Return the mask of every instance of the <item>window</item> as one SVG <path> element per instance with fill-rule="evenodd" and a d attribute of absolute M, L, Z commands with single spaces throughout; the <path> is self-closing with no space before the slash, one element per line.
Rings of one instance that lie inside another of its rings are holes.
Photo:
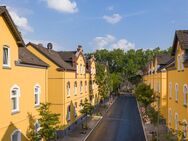
<path fill-rule="evenodd" d="M 71 119 L 70 112 L 71 114 L 71 109 L 70 104 L 67 108 L 67 121 L 70 121 Z"/>
<path fill-rule="evenodd" d="M 84 101 L 80 100 L 80 109 L 83 109 L 83 105 L 82 107 L 83 102 Z"/>
<path fill-rule="evenodd" d="M 82 93 L 82 89 L 83 85 L 81 80 L 80 85 L 80 93 Z"/>
<path fill-rule="evenodd" d="M 77 95 L 77 82 L 75 80 L 74 85 L 74 95 Z"/>
<path fill-rule="evenodd" d="M 85 74 L 85 66 L 83 66 L 83 74 Z"/>
<path fill-rule="evenodd" d="M 77 64 L 76 67 L 77 75 L 79 72 L 79 66 Z"/>
<path fill-rule="evenodd" d="M 184 54 L 182 54 L 181 57 L 181 70 L 184 70 Z"/>
<path fill-rule="evenodd" d="M 11 136 L 11 141 L 21 141 L 21 132 L 20 131 L 16 129 L 15 132 L 14 130 Z"/>
<path fill-rule="evenodd" d="M 6 46 L 4 46 L 3 49 L 3 66 L 6 67 L 10 67 L 10 48 Z"/>
<path fill-rule="evenodd" d="M 170 107 L 169 112 L 169 125 L 171 125 L 172 119 L 172 112 Z"/>
<path fill-rule="evenodd" d="M 36 133 L 39 132 L 40 128 L 40 124 L 39 124 L 38 120 L 37 120 L 34 125 L 34 130 Z"/>
<path fill-rule="evenodd" d="M 40 104 L 40 86 L 39 85 L 35 85 L 34 90 L 35 102 L 35 106 L 39 106 Z"/>
<path fill-rule="evenodd" d="M 87 92 L 87 81 L 85 81 L 85 92 Z"/>
<path fill-rule="evenodd" d="M 172 83 L 170 81 L 169 86 L 169 98 L 172 98 Z"/>
<path fill-rule="evenodd" d="M 67 95 L 69 98 L 70 94 L 70 82 L 67 82 Z"/>
<path fill-rule="evenodd" d="M 80 66 L 80 74 L 82 74 L 82 63 Z"/>
<path fill-rule="evenodd" d="M 177 83 L 176 82 L 175 89 L 175 100 L 178 101 L 178 96 L 179 88 Z"/>
<path fill-rule="evenodd" d="M 183 139 L 186 140 L 187 138 L 187 121 L 185 119 L 183 122 Z"/>
<path fill-rule="evenodd" d="M 175 113 L 175 129 L 177 132 L 178 128 L 178 115 L 179 114 Z"/>
<path fill-rule="evenodd" d="M 188 88 L 186 84 L 185 84 L 183 88 L 184 100 L 184 105 L 187 105 L 187 98 Z"/>
<path fill-rule="evenodd" d="M 13 113 L 19 111 L 19 103 L 20 89 L 17 85 L 14 85 L 11 89 L 11 97 L 12 111 Z"/>
<path fill-rule="evenodd" d="M 177 60 L 178 58 L 177 62 L 178 60 L 177 64 L 178 62 L 178 70 L 179 72 L 181 65 L 180 67 L 181 59 L 181 58 L 179 54 Z"/>

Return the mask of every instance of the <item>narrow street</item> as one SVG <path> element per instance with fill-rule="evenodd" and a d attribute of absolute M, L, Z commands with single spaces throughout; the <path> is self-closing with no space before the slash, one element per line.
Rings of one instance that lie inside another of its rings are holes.
<path fill-rule="evenodd" d="M 129 96 L 121 95 L 113 105 L 106 115 L 100 123 L 91 134 L 88 138 L 87 141 L 145 141 L 144 133 L 143 130 L 142 126 L 141 121 L 137 107 L 136 100 L 133 96 Z"/>

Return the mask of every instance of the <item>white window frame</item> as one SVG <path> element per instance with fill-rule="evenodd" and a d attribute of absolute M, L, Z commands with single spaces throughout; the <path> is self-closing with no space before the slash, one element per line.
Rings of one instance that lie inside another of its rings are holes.
<path fill-rule="evenodd" d="M 77 63 L 76 68 L 77 75 L 79 72 L 79 67 Z"/>
<path fill-rule="evenodd" d="M 40 106 L 40 98 L 41 92 L 41 88 L 39 84 L 37 84 L 34 86 L 34 102 L 35 106 Z M 38 102 L 39 103 L 35 103 L 36 101 L 35 102 L 36 98 L 35 100 L 36 97 L 35 96 L 37 96 Z M 35 91 L 36 88 L 38 88 L 38 92 Z"/>
<path fill-rule="evenodd" d="M 175 85 L 175 101 L 178 102 L 179 94 L 179 86 L 177 82 Z"/>
<path fill-rule="evenodd" d="M 170 82 L 169 85 L 169 98 L 172 98 L 172 82 Z"/>
<path fill-rule="evenodd" d="M 184 101 L 183 99 L 183 103 L 186 107 L 187 103 L 187 98 L 188 92 L 188 88 L 187 84 L 184 84 L 183 89 L 183 97 Z M 185 90 L 186 88 L 186 92 Z"/>
<path fill-rule="evenodd" d="M 20 141 L 21 141 L 21 131 L 18 129 L 16 129 L 12 132 L 11 137 L 11 141 L 15 141 L 13 139 L 13 135 L 17 132 L 18 132 L 18 136 L 17 140 Z"/>
<path fill-rule="evenodd" d="M 175 123 L 174 126 L 175 124 L 175 130 L 177 131 L 179 126 L 178 115 L 178 113 L 175 113 L 175 121 L 174 119 Z"/>
<path fill-rule="evenodd" d="M 71 119 L 71 108 L 70 104 L 67 108 L 67 120 L 70 121 Z M 69 111 L 69 109 L 70 109 L 70 110 Z"/>
<path fill-rule="evenodd" d="M 178 69 L 179 72 L 181 69 L 181 56 L 179 54 L 177 57 Z"/>
<path fill-rule="evenodd" d="M 10 67 L 10 59 L 11 61 L 10 54 L 10 47 L 9 47 L 5 45 L 3 47 L 3 61 L 4 61 L 4 49 L 7 49 L 8 51 L 7 60 L 7 64 L 4 64 L 4 62 L 3 63 L 3 67 Z"/>
<path fill-rule="evenodd" d="M 184 53 L 182 53 L 181 56 L 181 70 L 184 70 Z"/>
<path fill-rule="evenodd" d="M 77 81 L 75 81 L 74 84 L 74 95 L 77 95 Z"/>
<path fill-rule="evenodd" d="M 186 140 L 187 138 L 187 122 L 184 118 L 183 123 L 186 125 L 183 125 L 182 129 L 183 127 L 183 139 Z"/>
<path fill-rule="evenodd" d="M 70 87 L 70 81 L 68 81 L 66 85 L 67 93 L 67 97 L 70 97 L 71 93 L 70 91 L 71 87 L 70 89 L 71 85 Z"/>
<path fill-rule="evenodd" d="M 10 90 L 10 94 L 11 104 L 11 109 L 12 113 L 14 113 L 19 112 L 20 108 L 19 110 L 19 103 L 20 91 L 20 87 L 17 85 L 13 85 Z M 16 104 L 16 109 L 13 109 L 13 100 L 11 99 L 15 98 Z M 15 90 L 17 91 L 17 94 L 15 95 L 12 94 L 12 91 Z"/>
<path fill-rule="evenodd" d="M 80 64 L 80 74 L 82 74 L 82 64 Z"/>

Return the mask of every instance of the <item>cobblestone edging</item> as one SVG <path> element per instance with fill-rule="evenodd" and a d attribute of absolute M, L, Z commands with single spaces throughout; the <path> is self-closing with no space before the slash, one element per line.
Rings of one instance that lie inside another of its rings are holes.
<path fill-rule="evenodd" d="M 147 141 L 148 141 L 147 134 L 146 136 L 146 131 L 142 117 L 139 104 L 137 100 L 137 106 L 139 113 L 142 125 L 144 133 L 145 139 Z"/>

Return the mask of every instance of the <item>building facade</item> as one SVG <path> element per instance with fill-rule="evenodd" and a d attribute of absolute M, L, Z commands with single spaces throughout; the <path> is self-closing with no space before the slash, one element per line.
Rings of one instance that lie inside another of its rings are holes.
<path fill-rule="evenodd" d="M 0 28 L 1 26 L 0 35 L 0 47 L 1 45 L 0 54 L 1 59 L 0 64 L 0 88 L 1 92 L 0 105 L 1 103 L 0 110 L 1 115 L 0 118 L 0 140 L 5 141 L 23 141 L 27 140 L 26 133 L 29 125 L 28 112 L 36 118 L 39 116 L 37 110 L 41 102 L 45 102 L 47 98 L 47 93 L 46 89 L 47 85 L 47 69 L 48 65 L 38 58 L 36 56 L 26 49 L 24 42 L 20 34 L 10 16 L 6 8 L 2 6 L 0 8 Z"/>

